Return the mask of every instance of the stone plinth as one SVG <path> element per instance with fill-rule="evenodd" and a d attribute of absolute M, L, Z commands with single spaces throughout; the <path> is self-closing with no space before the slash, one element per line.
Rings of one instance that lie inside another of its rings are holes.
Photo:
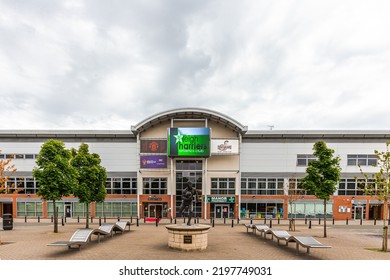
<path fill-rule="evenodd" d="M 211 226 L 206 225 L 198 224 L 187 226 L 189 225 L 184 224 L 182 225 L 167 225 L 166 227 L 168 230 L 168 245 L 169 247 L 185 251 L 199 250 L 203 250 L 207 248 L 208 238 L 208 232 Z"/>

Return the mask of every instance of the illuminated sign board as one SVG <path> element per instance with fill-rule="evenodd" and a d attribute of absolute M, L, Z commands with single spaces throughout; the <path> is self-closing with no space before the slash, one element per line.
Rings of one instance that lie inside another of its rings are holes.
<path fill-rule="evenodd" d="M 210 153 L 210 128 L 168 128 L 168 156 L 173 157 L 209 157 Z"/>
<path fill-rule="evenodd" d="M 167 156 L 161 155 L 141 155 L 140 158 L 140 167 L 143 168 L 167 168 Z"/>

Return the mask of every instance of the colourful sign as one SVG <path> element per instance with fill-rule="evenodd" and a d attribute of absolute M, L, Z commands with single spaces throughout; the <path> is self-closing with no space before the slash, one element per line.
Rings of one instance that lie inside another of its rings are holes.
<path fill-rule="evenodd" d="M 173 157 L 210 157 L 210 128 L 168 128 L 168 156 Z"/>
<path fill-rule="evenodd" d="M 140 167 L 143 168 L 167 168 L 167 156 L 165 155 L 141 155 L 140 158 Z"/>

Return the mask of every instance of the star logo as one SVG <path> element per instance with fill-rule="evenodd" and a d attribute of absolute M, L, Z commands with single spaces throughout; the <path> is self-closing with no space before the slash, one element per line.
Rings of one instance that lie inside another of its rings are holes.
<path fill-rule="evenodd" d="M 173 135 L 176 139 L 176 140 L 175 144 L 180 143 L 182 143 L 183 139 L 184 134 L 183 136 L 180 132 L 180 130 L 178 130 L 178 134 L 177 135 Z"/>

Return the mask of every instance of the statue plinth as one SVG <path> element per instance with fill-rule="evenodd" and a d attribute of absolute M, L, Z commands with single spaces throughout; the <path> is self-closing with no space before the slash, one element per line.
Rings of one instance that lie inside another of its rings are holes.
<path fill-rule="evenodd" d="M 168 230 L 168 246 L 172 248 L 177 249 L 184 251 L 203 250 L 207 248 L 208 238 L 208 232 L 211 226 L 199 224 L 191 225 L 181 224 L 183 225 L 165 225 Z"/>

